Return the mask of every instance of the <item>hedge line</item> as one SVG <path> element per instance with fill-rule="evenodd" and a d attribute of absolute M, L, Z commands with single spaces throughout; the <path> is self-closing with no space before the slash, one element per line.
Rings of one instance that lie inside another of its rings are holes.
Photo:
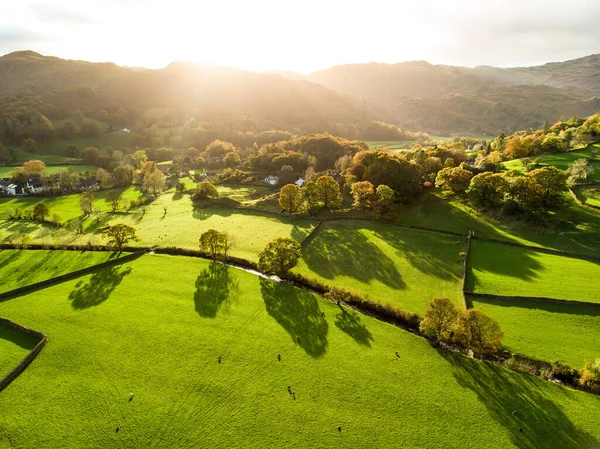
<path fill-rule="evenodd" d="M 21 332 L 33 335 L 39 338 L 40 340 L 37 344 L 23 360 L 9 373 L 0 380 L 0 392 L 2 391 L 20 375 L 30 364 L 44 347 L 47 341 L 46 335 L 41 332 L 26 328 L 18 324 L 4 318 L 0 318 L 0 325 L 5 325 L 15 329 Z"/>
<path fill-rule="evenodd" d="M 586 302 L 585 301 L 567 300 L 545 297 L 517 296 L 507 296 L 494 294 L 480 293 L 469 292 L 465 292 L 467 295 L 480 298 L 486 298 L 504 300 L 512 300 L 516 301 L 525 300 L 529 300 L 542 302 L 546 302 L 567 304 L 582 305 L 594 307 L 600 307 L 600 303 Z"/>

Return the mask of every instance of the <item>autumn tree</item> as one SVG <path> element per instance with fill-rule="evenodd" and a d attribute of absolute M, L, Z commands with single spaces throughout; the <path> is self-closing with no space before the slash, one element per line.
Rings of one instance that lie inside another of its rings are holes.
<path fill-rule="evenodd" d="M 485 172 L 477 175 L 471 179 L 469 187 L 466 192 L 470 198 L 474 205 L 483 209 L 498 207 L 503 204 L 507 188 L 507 183 L 502 174 L 489 172 Z"/>
<path fill-rule="evenodd" d="M 93 207 L 95 199 L 95 194 L 92 192 L 86 191 L 88 192 L 83 192 L 80 198 L 80 206 L 83 212 L 84 216 L 90 216 L 93 212 Z"/>
<path fill-rule="evenodd" d="M 144 177 L 143 184 L 143 189 L 152 193 L 155 197 L 163 191 L 165 187 L 166 182 L 166 178 L 164 174 L 161 170 L 157 170 Z"/>
<path fill-rule="evenodd" d="M 461 165 L 460 167 L 445 168 L 439 171 L 436 178 L 435 185 L 445 190 L 450 190 L 456 193 L 462 193 L 466 191 L 469 186 L 470 181 L 473 176 L 472 172 L 463 168 Z"/>
<path fill-rule="evenodd" d="M 484 355 L 485 354 L 492 354 L 502 347 L 502 340 L 503 334 L 497 322 L 488 315 L 476 309 L 470 309 L 461 313 L 454 329 L 453 339 L 467 349 L 471 350 L 476 354 Z"/>
<path fill-rule="evenodd" d="M 373 207 L 376 200 L 375 190 L 372 183 L 368 181 L 354 182 L 351 187 L 351 193 L 353 197 L 354 201 L 352 206 L 356 209 L 364 211 L 371 210 Z"/>
<path fill-rule="evenodd" d="M 395 193 L 390 187 L 384 184 L 382 184 L 377 187 L 376 192 L 376 196 L 375 211 L 379 217 L 384 217 L 388 216 L 393 215 L 394 211 L 394 207 Z"/>
<path fill-rule="evenodd" d="M 33 217 L 35 220 L 44 221 L 46 216 L 50 215 L 50 209 L 47 204 L 43 202 L 39 202 L 34 206 L 33 213 Z"/>
<path fill-rule="evenodd" d="M 320 201 L 320 190 L 318 186 L 314 181 L 310 181 L 305 183 L 300 190 L 301 195 L 303 203 L 303 209 L 306 213 L 311 214 L 317 212 L 319 207 Z"/>
<path fill-rule="evenodd" d="M 106 200 L 111 206 L 113 214 L 117 210 L 119 209 L 122 199 L 122 191 L 116 190 L 111 190 L 107 193 L 106 198 Z"/>
<path fill-rule="evenodd" d="M 545 207 L 559 206 L 563 203 L 564 199 L 563 193 L 567 190 L 567 174 L 553 166 L 551 166 L 531 171 L 528 176 L 535 180 L 541 187 L 541 198 L 542 202 Z"/>
<path fill-rule="evenodd" d="M 571 185 L 577 182 L 584 182 L 588 180 L 589 176 L 595 173 L 594 169 L 590 164 L 589 159 L 583 158 L 575 160 L 568 168 L 567 173 L 569 176 L 568 180 Z"/>
<path fill-rule="evenodd" d="M 283 276 L 292 268 L 296 266 L 302 254 L 301 245 L 296 241 L 290 238 L 277 238 L 268 243 L 259 256 L 259 269 L 265 273 L 279 276 Z"/>
<path fill-rule="evenodd" d="M 432 300 L 427 307 L 422 321 L 420 327 L 421 332 L 427 336 L 442 341 L 446 341 L 450 340 L 452 331 L 460 315 L 460 311 L 451 300 L 445 297 L 437 297 Z"/>
<path fill-rule="evenodd" d="M 339 209 L 341 206 L 342 200 L 341 191 L 338 183 L 330 176 L 322 176 L 317 179 L 316 184 L 319 189 L 319 200 L 323 203 L 324 207 L 330 210 Z"/>
<path fill-rule="evenodd" d="M 280 207 L 290 214 L 297 212 L 300 207 L 302 203 L 302 197 L 300 192 L 300 188 L 295 184 L 287 184 L 280 189 L 280 193 L 279 202 Z"/>
<path fill-rule="evenodd" d="M 29 160 L 31 161 L 23 162 L 23 166 L 26 176 L 30 176 L 35 174 L 40 175 L 44 174 L 47 170 L 46 166 L 44 162 L 40 160 Z"/>
<path fill-rule="evenodd" d="M 228 234 L 223 232 L 220 232 L 214 229 L 210 229 L 203 233 L 200 238 L 200 248 L 209 254 L 214 261 L 221 255 L 226 257 L 228 252 L 232 245 L 232 241 Z"/>
<path fill-rule="evenodd" d="M 125 224 L 119 223 L 108 227 L 108 228 L 103 231 L 103 237 L 109 237 L 108 245 L 112 247 L 117 251 L 121 252 L 124 246 L 131 241 L 136 241 L 136 242 L 141 240 L 137 234 L 135 228 Z"/>
<path fill-rule="evenodd" d="M 83 150 L 82 155 L 83 160 L 90 164 L 95 164 L 100 154 L 100 151 L 95 147 L 88 147 Z"/>
<path fill-rule="evenodd" d="M 195 201 L 200 200 L 215 199 L 219 197 L 219 194 L 216 188 L 211 182 L 207 181 L 203 181 L 198 183 L 194 192 L 192 195 L 192 199 Z"/>
<path fill-rule="evenodd" d="M 229 168 L 234 168 L 240 165 L 240 157 L 237 153 L 233 152 L 230 152 L 225 155 L 224 160 L 225 166 Z"/>

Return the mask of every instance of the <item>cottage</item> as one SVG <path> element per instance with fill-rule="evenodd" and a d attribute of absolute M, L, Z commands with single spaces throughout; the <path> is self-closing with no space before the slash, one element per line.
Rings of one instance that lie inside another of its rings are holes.
<path fill-rule="evenodd" d="M 11 180 L 8 178 L 0 178 L 0 192 L 3 193 L 7 193 L 8 186 L 11 184 Z"/>
<path fill-rule="evenodd" d="M 43 183 L 40 175 L 33 175 L 27 180 L 26 185 L 27 191 L 31 193 L 39 193 L 43 191 L 44 189 L 44 185 Z"/>
<path fill-rule="evenodd" d="M 23 187 L 17 184 L 12 183 L 14 184 L 10 184 L 7 186 L 6 193 L 9 195 L 22 195 L 25 193 Z"/>
<path fill-rule="evenodd" d="M 298 187 L 302 187 L 303 186 L 305 182 L 303 178 L 299 178 L 299 179 L 295 181 L 295 183 Z"/>
<path fill-rule="evenodd" d="M 99 181 L 95 178 L 88 178 L 90 179 L 81 180 L 78 185 L 81 189 L 89 190 L 97 186 Z"/>
<path fill-rule="evenodd" d="M 275 184 L 276 186 L 279 182 L 279 177 L 274 175 L 269 175 L 263 180 L 267 183 L 274 186 Z"/>

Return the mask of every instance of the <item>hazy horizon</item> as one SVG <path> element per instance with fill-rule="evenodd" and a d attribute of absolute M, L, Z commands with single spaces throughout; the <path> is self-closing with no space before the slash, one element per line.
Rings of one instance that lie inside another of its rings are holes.
<path fill-rule="evenodd" d="M 521 2 L 515 0 L 482 2 L 464 0 L 450 4 L 437 0 L 424 1 L 417 5 L 378 0 L 371 1 L 367 7 L 335 0 L 319 3 L 314 0 L 284 4 L 271 0 L 257 0 L 251 4 L 230 0 L 216 4 L 201 2 L 190 5 L 182 0 L 168 2 L 133 0 L 82 1 L 66 0 L 49 1 L 27 0 L 16 3 L 0 0 L 0 5 L 5 13 L 0 22 L 0 55 L 29 49 L 48 56 L 99 62 L 110 62 L 131 67 L 162 68 L 175 61 L 181 61 L 236 68 L 253 71 L 288 71 L 305 74 L 339 65 L 374 62 L 391 64 L 412 61 L 425 61 L 435 64 L 472 67 L 482 65 L 501 67 L 520 67 L 569 60 L 600 52 L 600 29 L 594 23 L 600 12 L 600 3 L 586 0 L 569 10 L 556 0 Z"/>

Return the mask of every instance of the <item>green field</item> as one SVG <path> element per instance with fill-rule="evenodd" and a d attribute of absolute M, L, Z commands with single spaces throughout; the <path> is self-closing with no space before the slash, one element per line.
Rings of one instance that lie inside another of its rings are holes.
<path fill-rule="evenodd" d="M 508 296 L 523 296 L 542 297 L 600 303 L 597 281 L 600 277 L 600 263 L 578 259 L 542 253 L 532 250 L 492 243 L 477 241 L 472 241 L 469 262 L 468 288 L 477 293 L 487 293 Z"/>
<path fill-rule="evenodd" d="M 82 216 L 82 211 L 80 207 L 80 203 L 81 194 L 72 194 L 63 196 L 49 197 L 39 197 L 29 196 L 0 198 L 0 217 L 3 217 L 9 209 L 15 210 L 19 208 L 24 210 L 32 208 L 39 202 L 44 202 L 49 206 L 51 214 L 57 213 L 61 217 L 63 221 Z M 97 199 L 94 204 L 95 211 L 111 211 L 111 204 L 106 201 L 106 195 L 109 190 L 100 190 L 95 193 Z M 127 202 L 141 197 L 141 191 L 136 187 L 131 187 L 123 190 L 123 200 Z"/>
<path fill-rule="evenodd" d="M 21 332 L 0 322 L 0 378 L 11 372 L 38 342 L 34 336 Z M 2 442 L 1 435 L 0 437 L 0 443 Z"/>
<path fill-rule="evenodd" d="M 595 144 L 592 144 L 582 149 L 570 151 L 562 153 L 552 154 L 528 158 L 529 162 L 539 159 L 539 164 L 538 168 L 542 168 L 545 166 L 554 166 L 562 170 L 566 170 L 575 160 L 584 158 L 589 159 L 592 166 L 595 170 L 594 174 L 590 176 L 590 181 L 600 181 L 600 156 L 594 156 L 591 151 L 600 149 L 600 143 Z M 506 168 L 524 171 L 525 169 L 520 159 L 508 161 L 503 163 Z"/>
<path fill-rule="evenodd" d="M 30 153 L 22 149 L 18 148 L 13 148 L 14 154 L 14 161 L 10 162 L 18 164 L 32 160 L 40 160 L 47 164 L 79 164 L 83 161 L 80 159 L 57 155 L 52 153 L 44 154 Z"/>
<path fill-rule="evenodd" d="M 0 303 L 0 315 L 46 333 L 50 342 L 28 369 L 0 395 L 0 446 L 29 448 L 46 447 L 403 447 L 505 448 L 510 447 L 595 447 L 600 439 L 600 398 L 458 355 L 433 349 L 424 339 L 368 317 L 337 306 L 291 286 L 276 284 L 245 272 L 193 258 L 147 255 L 137 260 L 43 290 Z"/>
<path fill-rule="evenodd" d="M 557 303 L 525 300 L 483 299 L 473 298 L 472 303 L 474 308 L 481 310 L 494 318 L 500 325 L 504 333 L 503 343 L 513 351 L 532 357 L 548 361 L 559 359 L 578 369 L 583 367 L 585 361 L 593 361 L 600 356 L 600 307 L 590 306 L 582 304 Z"/>
<path fill-rule="evenodd" d="M 77 173 L 83 173 L 87 171 L 91 173 L 96 173 L 98 167 L 90 165 L 55 165 L 51 166 L 47 166 L 46 174 L 50 175 L 53 174 L 60 173 L 63 169 L 67 169 L 71 168 Z M 13 171 L 17 167 L 13 166 L 0 166 L 0 177 L 6 178 L 11 176 Z"/>
<path fill-rule="evenodd" d="M 600 208 L 600 185 L 595 185 L 591 186 L 577 186 L 572 189 L 580 200 L 585 203 L 596 207 Z"/>
<path fill-rule="evenodd" d="M 374 299 L 399 306 L 404 309 L 422 314 L 428 302 L 436 296 L 447 296 L 460 305 L 460 281 L 462 274 L 462 259 L 459 253 L 465 250 L 465 239 L 423 231 L 402 228 L 365 221 L 352 220 L 324 222 L 317 235 L 303 251 L 303 261 L 296 270 L 308 277 L 327 283 L 365 294 Z"/>
<path fill-rule="evenodd" d="M 85 252 L 69 251 L 37 251 L 15 250 L 0 250 L 0 278 L 3 282 L 0 286 L 0 292 L 6 292 L 20 287 L 38 282 L 73 271 L 104 262 L 117 256 L 113 253 L 89 251 Z"/>

